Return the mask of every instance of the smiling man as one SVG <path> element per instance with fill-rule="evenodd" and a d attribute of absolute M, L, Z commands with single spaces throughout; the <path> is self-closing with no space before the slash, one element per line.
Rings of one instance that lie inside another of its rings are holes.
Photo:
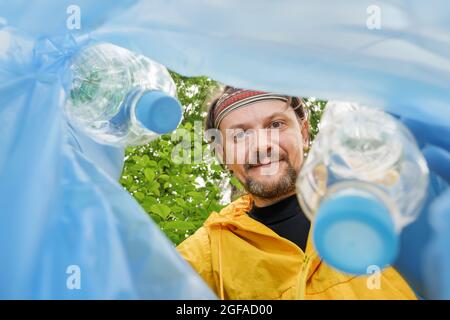
<path fill-rule="evenodd" d="M 217 294 L 222 299 L 415 299 L 414 294 L 399 274 L 390 267 L 381 272 L 364 276 L 350 276 L 336 271 L 321 261 L 314 249 L 310 239 L 310 223 L 301 210 L 295 195 L 295 181 L 304 160 L 304 151 L 309 145 L 309 124 L 302 99 L 271 93 L 226 87 L 223 93 L 212 103 L 208 112 L 206 127 L 207 135 L 214 138 L 215 152 L 232 173 L 243 185 L 248 193 L 223 209 L 219 213 L 213 212 L 198 231 L 178 246 L 179 252 L 191 265 Z"/>

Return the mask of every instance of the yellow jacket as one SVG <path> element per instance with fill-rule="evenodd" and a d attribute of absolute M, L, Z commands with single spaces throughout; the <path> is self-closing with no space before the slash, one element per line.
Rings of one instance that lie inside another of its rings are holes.
<path fill-rule="evenodd" d="M 310 235 L 305 252 L 292 242 L 279 236 L 269 228 L 247 215 L 252 205 L 252 199 L 248 195 L 240 198 L 223 209 L 219 213 L 213 212 L 198 231 L 180 244 L 177 249 L 221 299 L 387 299 L 415 299 L 415 295 L 400 275 L 392 268 L 387 268 L 377 275 L 353 276 L 341 273 L 331 268 L 321 261 L 314 250 Z"/>

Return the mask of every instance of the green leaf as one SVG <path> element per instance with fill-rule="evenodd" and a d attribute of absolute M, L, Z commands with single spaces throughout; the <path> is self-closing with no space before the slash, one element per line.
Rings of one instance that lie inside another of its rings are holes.
<path fill-rule="evenodd" d="M 145 156 L 142 156 L 139 162 L 139 165 L 144 166 L 146 166 L 149 162 L 150 160 L 148 155 L 143 155 Z"/>
<path fill-rule="evenodd" d="M 152 160 L 150 160 L 147 165 L 149 167 L 156 168 L 158 167 L 158 163 L 156 161 Z"/>
<path fill-rule="evenodd" d="M 164 228 L 166 229 L 170 229 L 175 230 L 173 229 L 182 230 L 190 230 L 195 228 L 195 225 L 191 222 L 185 221 L 181 221 L 175 220 L 177 221 L 171 221 L 164 223 Z"/>
<path fill-rule="evenodd" d="M 180 213 L 184 212 L 183 208 L 178 206 L 173 206 L 172 209 L 173 212 L 176 213 Z"/>
<path fill-rule="evenodd" d="M 160 190 L 155 188 L 156 189 L 152 189 L 153 194 L 159 197 L 161 194 Z"/>
<path fill-rule="evenodd" d="M 178 205 L 182 207 L 186 206 L 186 201 L 181 198 L 176 198 L 175 201 Z"/>
<path fill-rule="evenodd" d="M 189 192 L 186 194 L 194 198 L 201 197 L 203 197 L 203 194 L 200 193 L 195 191 L 190 191 L 192 192 Z"/>
<path fill-rule="evenodd" d="M 158 175 L 158 179 L 165 181 L 169 180 L 170 177 L 168 175 L 164 174 L 163 174 L 159 176 Z"/>
<path fill-rule="evenodd" d="M 143 207 L 147 212 L 151 212 L 151 209 L 150 209 L 152 205 L 157 204 L 157 202 L 156 198 L 150 196 L 146 196 L 142 204 Z"/>
<path fill-rule="evenodd" d="M 145 197 L 145 195 L 141 192 L 137 191 L 139 192 L 135 192 L 134 195 L 134 196 L 137 200 L 142 201 Z"/>
<path fill-rule="evenodd" d="M 154 170 L 150 169 L 151 168 L 147 168 L 144 170 L 144 174 L 148 182 L 153 182 L 153 181 L 155 177 L 155 175 Z"/>
<path fill-rule="evenodd" d="M 170 167 L 170 164 L 168 160 L 164 159 L 163 159 L 158 162 L 158 166 L 161 168 Z"/>
<path fill-rule="evenodd" d="M 166 219 L 169 215 L 171 210 L 167 205 L 161 204 L 155 204 L 150 207 L 150 211 L 158 215 L 164 219 Z"/>

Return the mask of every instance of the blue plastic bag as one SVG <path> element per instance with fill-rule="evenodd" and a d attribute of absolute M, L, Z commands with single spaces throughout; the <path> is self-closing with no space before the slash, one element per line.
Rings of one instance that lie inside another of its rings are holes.
<path fill-rule="evenodd" d="M 70 44 L 69 32 L 79 44 L 89 40 L 108 41 L 145 55 L 184 75 L 204 75 L 234 86 L 329 99 L 352 100 L 383 108 L 398 115 L 422 121 L 431 125 L 450 126 L 450 13 L 448 1 L 380 1 L 350 0 L 338 5 L 333 1 L 290 0 L 281 2 L 254 0 L 198 1 L 106 1 L 38 0 L 33 2 L 0 0 L 0 24 L 18 28 L 25 36 L 18 37 L 3 29 L 0 34 L 0 242 L 6 249 L 1 250 L 0 282 L 5 284 L 1 297 L 164 297 L 176 293 L 181 297 L 208 294 L 136 204 L 115 181 L 122 165 L 121 150 L 94 145 L 69 130 L 60 112 L 64 97 L 64 80 L 60 78 L 64 63 L 77 47 Z M 446 278 L 437 296 L 448 297 L 450 293 L 450 256 L 447 247 L 450 231 L 442 224 L 433 230 L 429 253 L 438 253 L 440 270 L 428 284 Z M 81 293 L 63 288 L 67 263 L 78 265 L 87 278 L 86 287 L 99 290 Z M 448 192 L 431 206 L 429 220 L 436 221 L 448 211 Z M 168 283 L 153 281 L 166 271 L 174 275 Z M 174 283 L 185 271 L 185 279 L 176 291 Z M 187 283 L 201 287 L 198 291 L 189 289 Z M 97 256 L 106 263 L 98 267 Z M 169 250 L 154 250 L 153 245 L 162 249 L 166 245 Z M 17 40 L 21 45 L 10 44 Z M 85 140 L 85 148 L 79 141 Z"/>
<path fill-rule="evenodd" d="M 392 112 L 418 120 L 426 119 L 436 124 L 449 125 L 450 117 L 448 102 L 450 98 L 450 47 L 448 37 L 450 29 L 450 13 L 448 0 L 419 1 L 392 1 L 348 0 L 338 5 L 332 0 L 311 1 L 303 0 L 271 1 L 251 0 L 243 2 L 236 0 L 194 0 L 167 1 L 163 0 L 91 1 L 54 0 L 16 1 L 12 4 L 5 0 L 0 0 L 0 13 L 10 25 L 28 32 L 34 36 L 53 36 L 65 34 L 69 31 L 79 37 L 89 36 L 97 40 L 111 42 L 147 56 L 184 75 L 206 75 L 216 80 L 237 86 L 328 99 L 359 102 L 384 108 Z"/>
<path fill-rule="evenodd" d="M 216 297 L 202 280 L 176 252 L 173 246 L 134 199 L 117 182 L 121 172 L 124 158 L 123 150 L 98 144 L 71 127 L 64 116 L 62 106 L 65 100 L 66 66 L 72 55 L 83 46 L 70 37 L 30 41 L 7 27 L 0 30 L 2 49 L 0 56 L 0 178 L 0 298 L 63 299 L 73 298 L 94 299 L 118 298 L 171 299 L 212 299 Z"/>

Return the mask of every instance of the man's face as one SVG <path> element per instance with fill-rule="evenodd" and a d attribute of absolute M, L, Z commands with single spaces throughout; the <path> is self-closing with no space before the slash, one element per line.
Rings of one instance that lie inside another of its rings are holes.
<path fill-rule="evenodd" d="M 308 141 L 308 124 L 300 121 L 292 108 L 287 106 L 286 102 L 274 100 L 266 100 L 243 107 L 230 112 L 222 121 L 219 128 L 224 138 L 224 154 L 222 155 L 224 162 L 251 195 L 265 199 L 275 199 L 294 192 L 295 188 L 295 181 L 303 161 L 303 147 Z"/>

